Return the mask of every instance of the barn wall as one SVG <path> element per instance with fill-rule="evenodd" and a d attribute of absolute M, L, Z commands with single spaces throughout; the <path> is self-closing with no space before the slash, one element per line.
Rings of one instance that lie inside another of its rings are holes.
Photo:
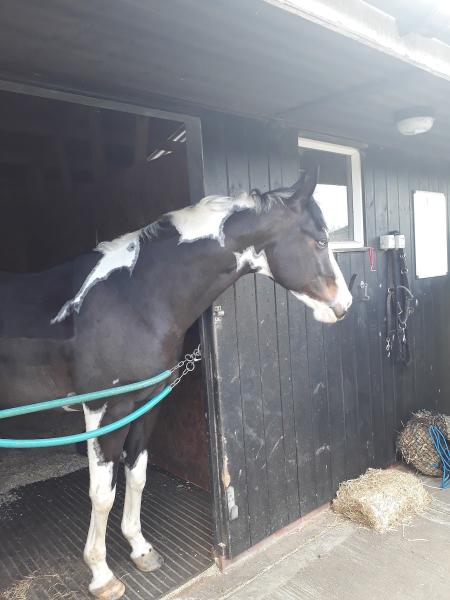
<path fill-rule="evenodd" d="M 310 312 L 290 294 L 266 278 L 248 274 L 216 301 L 225 313 L 219 321 L 210 316 L 209 328 L 214 346 L 215 406 L 221 438 L 220 458 L 222 486 L 232 491 L 239 511 L 238 518 L 230 519 L 229 505 L 222 503 L 227 556 L 235 556 L 285 525 L 330 500 L 342 480 L 359 475 L 369 466 L 387 466 L 395 460 L 394 442 L 397 430 L 414 410 L 441 406 L 443 357 L 438 343 L 441 324 L 437 317 L 444 312 L 443 294 L 448 278 L 415 281 L 412 241 L 411 193 L 415 188 L 448 192 L 450 177 L 443 171 L 383 151 L 369 150 L 363 153 L 364 198 L 367 244 L 377 248 L 377 236 L 397 228 L 406 234 L 408 263 L 413 290 L 420 302 L 410 326 L 413 363 L 408 369 L 391 364 L 383 352 L 386 281 L 386 256 L 376 252 L 376 271 L 371 273 L 366 252 L 344 252 L 337 256 L 347 281 L 354 272 L 369 285 L 370 302 L 355 301 L 349 317 L 335 326 L 324 326 L 314 321 Z M 234 117 L 209 115 L 202 118 L 206 192 L 232 194 L 254 187 L 265 189 L 293 182 L 298 171 L 296 131 Z"/>

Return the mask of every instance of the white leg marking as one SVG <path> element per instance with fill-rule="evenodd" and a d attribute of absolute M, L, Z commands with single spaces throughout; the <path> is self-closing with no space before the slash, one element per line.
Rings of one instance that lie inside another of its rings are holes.
<path fill-rule="evenodd" d="M 111 488 L 113 469 L 113 462 L 103 463 L 101 459 L 101 452 L 96 439 L 92 439 L 87 441 L 90 478 L 90 488 L 89 492 L 92 504 L 91 518 L 89 530 L 84 552 L 84 559 L 92 572 L 92 580 L 89 586 L 90 592 L 103 586 L 113 579 L 113 574 L 106 563 L 106 550 L 105 539 L 108 517 L 114 501 L 116 488 Z M 92 411 L 85 405 L 83 405 L 87 432 L 98 428 L 106 407 L 96 411 Z"/>
<path fill-rule="evenodd" d="M 125 467 L 126 481 L 126 490 L 122 523 L 122 532 L 129 542 L 132 550 L 131 555 L 133 559 L 147 554 L 152 548 L 151 544 L 144 539 L 141 530 L 141 505 L 142 493 L 145 486 L 148 454 L 145 449 L 139 456 L 136 462 L 132 468 Z"/>

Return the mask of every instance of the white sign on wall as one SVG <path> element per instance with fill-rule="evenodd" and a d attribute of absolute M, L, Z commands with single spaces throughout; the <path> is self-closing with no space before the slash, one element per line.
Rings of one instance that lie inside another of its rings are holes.
<path fill-rule="evenodd" d="M 446 275 L 448 271 L 447 238 L 447 215 L 446 196 L 442 193 L 422 191 L 415 191 L 413 196 L 416 274 L 417 278 L 426 278 Z"/>

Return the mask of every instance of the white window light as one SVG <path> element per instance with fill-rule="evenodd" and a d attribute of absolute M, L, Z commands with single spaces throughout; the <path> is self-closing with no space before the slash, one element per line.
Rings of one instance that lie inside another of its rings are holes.
<path fill-rule="evenodd" d="M 416 278 L 426 278 L 447 275 L 448 271 L 447 230 L 447 200 L 444 194 L 440 193 L 416 190 L 413 195 L 414 221 L 414 230 Z"/>
<path fill-rule="evenodd" d="M 171 142 L 177 142 L 182 143 L 186 141 L 186 131 L 184 127 L 180 127 L 182 128 L 179 128 L 168 137 L 168 141 Z"/>
<path fill-rule="evenodd" d="M 159 149 L 155 149 L 146 159 L 148 162 L 156 160 L 162 157 L 173 153 L 172 152 L 171 150 Z"/>
<path fill-rule="evenodd" d="M 361 165 L 360 152 L 355 148 L 306 138 L 298 137 L 298 145 L 300 149 L 339 155 L 347 158 L 349 167 L 344 175 L 346 179 L 346 185 L 335 185 L 334 182 L 318 184 L 315 191 L 314 196 L 321 207 L 330 230 L 331 238 L 330 246 L 335 250 L 350 250 L 364 247 L 364 228 Z M 345 226 L 350 234 L 344 239 L 333 239 L 333 233 L 341 230 L 345 232 Z M 317 160 L 320 169 L 320 154 Z"/>

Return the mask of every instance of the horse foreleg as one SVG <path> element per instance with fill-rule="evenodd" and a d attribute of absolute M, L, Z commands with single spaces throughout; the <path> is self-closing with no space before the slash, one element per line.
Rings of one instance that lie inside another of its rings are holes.
<path fill-rule="evenodd" d="M 162 558 L 144 537 L 141 530 L 141 503 L 143 490 L 145 486 L 146 480 L 147 463 L 148 457 L 147 450 L 142 450 L 133 463 L 125 466 L 126 482 L 126 490 L 122 523 L 122 531 L 131 546 L 131 558 L 137 567 L 144 572 L 149 572 L 157 569 L 162 566 L 163 562 Z"/>
<path fill-rule="evenodd" d="M 90 483 L 89 492 L 92 504 L 90 526 L 84 552 L 84 560 L 91 570 L 92 578 L 89 588 L 90 592 L 97 598 L 101 600 L 115 600 L 121 597 L 125 591 L 125 585 L 114 576 L 106 561 L 106 550 L 105 539 L 108 517 L 114 502 L 116 490 L 116 473 L 126 431 L 120 430 L 111 435 L 119 434 L 114 442 L 113 446 L 117 446 L 117 451 L 113 453 L 111 460 L 106 460 L 96 439 L 88 440 L 88 452 Z M 87 431 L 98 428 L 105 410 L 92 411 L 85 405 L 84 410 Z"/>

